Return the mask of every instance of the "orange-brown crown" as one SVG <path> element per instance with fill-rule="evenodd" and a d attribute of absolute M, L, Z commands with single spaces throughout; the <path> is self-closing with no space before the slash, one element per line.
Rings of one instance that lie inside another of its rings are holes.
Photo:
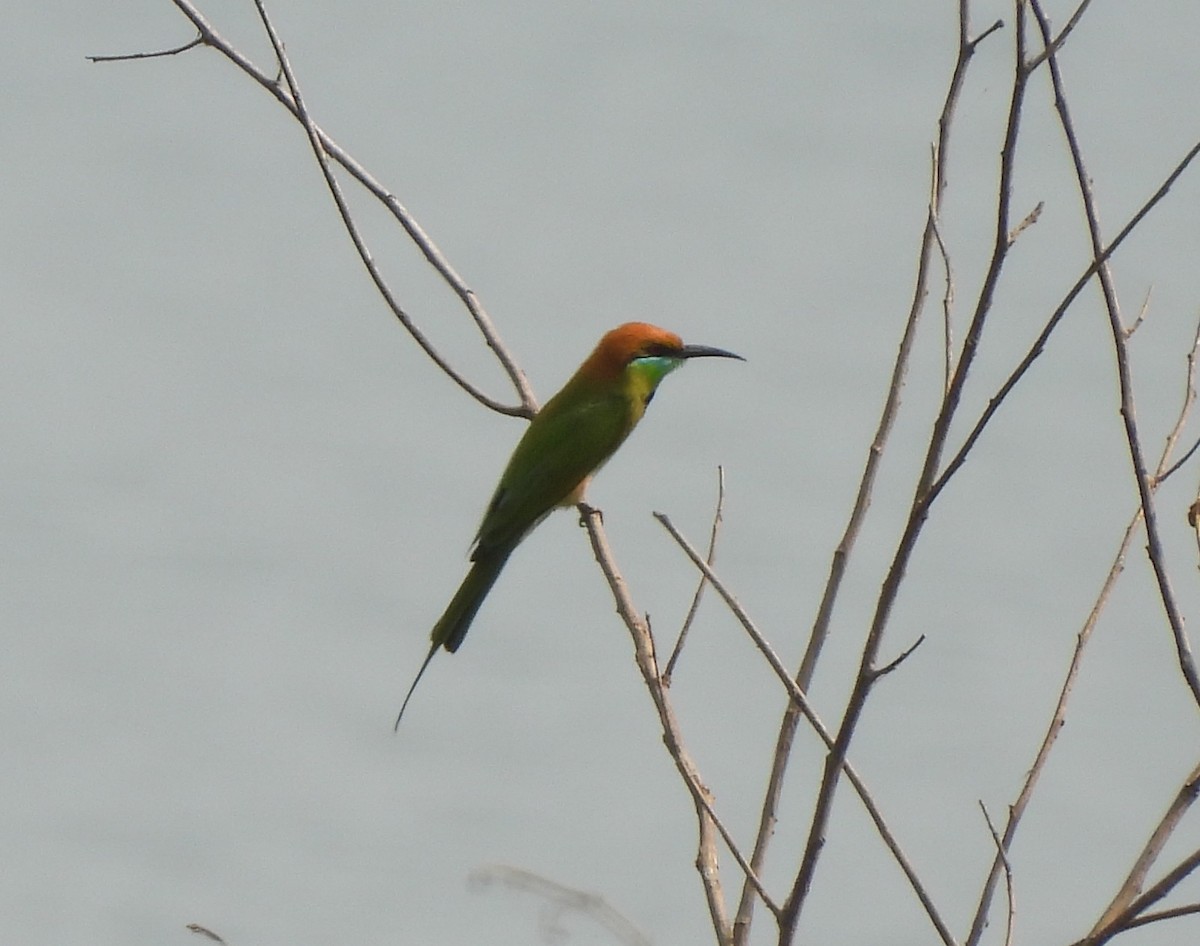
<path fill-rule="evenodd" d="M 598 380 L 618 378 L 634 358 L 657 354 L 668 354 L 679 351 L 684 347 L 681 338 L 675 333 L 644 322 L 629 322 L 614 328 L 603 336 L 595 349 L 579 369 L 579 373 Z"/>

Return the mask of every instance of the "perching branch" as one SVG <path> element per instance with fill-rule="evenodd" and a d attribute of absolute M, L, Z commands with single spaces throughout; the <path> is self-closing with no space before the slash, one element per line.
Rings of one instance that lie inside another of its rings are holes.
<path fill-rule="evenodd" d="M 634 606 L 625 582 L 617 568 L 603 528 L 600 511 L 581 505 L 581 518 L 588 531 L 594 554 L 608 582 L 618 613 L 633 638 L 636 663 L 654 703 L 663 733 L 664 743 L 694 801 L 702 839 L 710 838 L 712 827 L 717 830 L 747 879 L 770 911 L 778 916 L 779 908 L 740 851 L 732 836 L 715 814 L 712 794 L 701 780 L 693 760 L 683 747 L 680 726 L 661 681 L 649 626 Z M 732 934 L 721 893 L 715 853 L 702 845 L 702 855 L 698 860 L 711 916 L 719 943 L 726 946 L 732 942 Z"/>

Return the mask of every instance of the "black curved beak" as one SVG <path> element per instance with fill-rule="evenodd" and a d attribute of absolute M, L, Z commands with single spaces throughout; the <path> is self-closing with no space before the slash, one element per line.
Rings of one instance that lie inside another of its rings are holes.
<path fill-rule="evenodd" d="M 743 357 L 734 353 L 721 349 L 709 346 L 688 344 L 683 346 L 677 353 L 676 358 L 685 359 L 704 357 L 719 357 L 730 358 L 745 361 Z"/>

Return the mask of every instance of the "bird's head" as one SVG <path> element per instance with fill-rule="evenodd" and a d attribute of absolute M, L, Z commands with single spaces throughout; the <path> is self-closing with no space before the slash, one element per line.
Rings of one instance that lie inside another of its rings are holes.
<path fill-rule="evenodd" d="M 706 357 L 720 357 L 744 360 L 741 356 L 725 350 L 708 346 L 684 344 L 677 334 L 647 323 L 630 321 L 606 333 L 580 371 L 596 379 L 615 380 L 629 372 L 648 381 L 652 389 L 669 373 L 691 358 Z"/>

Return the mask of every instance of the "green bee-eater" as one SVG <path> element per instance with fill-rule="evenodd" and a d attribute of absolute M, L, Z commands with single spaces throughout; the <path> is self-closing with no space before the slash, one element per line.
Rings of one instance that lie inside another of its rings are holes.
<path fill-rule="evenodd" d="M 515 547 L 556 507 L 580 503 L 590 478 L 613 454 L 639 422 L 662 379 L 692 357 L 742 358 L 723 349 L 684 344 L 678 335 L 650 324 L 631 322 L 609 331 L 564 387 L 535 415 L 515 448 L 489 504 L 475 538 L 468 574 L 431 632 L 431 646 L 402 704 L 396 727 L 424 671 L 440 646 L 453 653 L 460 646 L 479 608 Z"/>

